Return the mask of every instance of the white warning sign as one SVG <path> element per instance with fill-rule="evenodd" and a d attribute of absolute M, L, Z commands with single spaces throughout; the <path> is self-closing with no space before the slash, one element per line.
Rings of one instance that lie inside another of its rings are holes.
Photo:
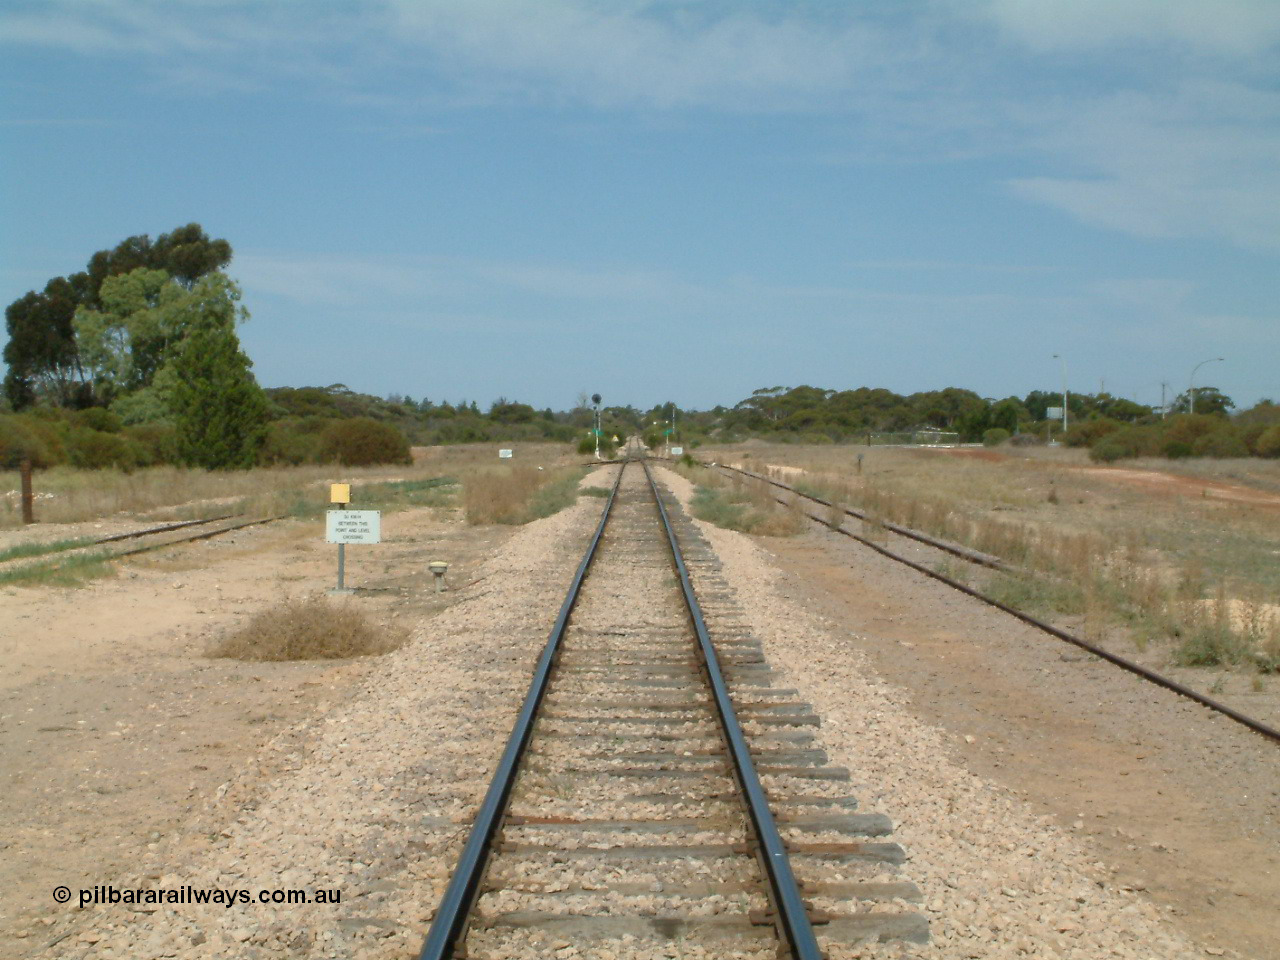
<path fill-rule="evenodd" d="M 329 510 L 326 515 L 326 540 L 330 543 L 352 543 L 373 544 L 380 543 L 380 510 Z"/>

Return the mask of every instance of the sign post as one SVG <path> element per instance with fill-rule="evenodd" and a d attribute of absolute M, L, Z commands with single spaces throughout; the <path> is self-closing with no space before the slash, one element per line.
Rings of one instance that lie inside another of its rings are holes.
<path fill-rule="evenodd" d="M 338 544 L 337 588 L 330 593 L 337 594 L 349 594 L 355 591 L 345 588 L 345 546 L 349 543 L 380 543 L 380 510 L 347 510 L 350 499 L 350 484 L 331 484 L 331 502 L 337 505 L 338 509 L 326 511 L 326 541 Z"/>

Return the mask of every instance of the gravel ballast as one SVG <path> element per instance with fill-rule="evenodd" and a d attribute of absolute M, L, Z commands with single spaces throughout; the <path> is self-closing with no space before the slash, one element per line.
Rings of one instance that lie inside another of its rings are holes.
<path fill-rule="evenodd" d="M 49 946 L 37 956 L 131 960 L 146 958 L 268 957 L 385 958 L 415 954 L 467 833 L 464 822 L 484 793 L 529 679 L 529 673 L 602 506 L 598 499 L 582 497 L 574 507 L 523 528 L 490 560 L 457 603 L 420 627 L 410 644 L 382 659 L 365 679 L 362 691 L 330 714 L 311 720 L 268 745 L 297 767 L 257 792 L 256 802 L 221 818 L 226 825 L 211 837 L 196 831 L 219 817 L 211 810 L 141 865 L 137 877 L 114 880 L 115 888 L 240 890 L 255 898 L 261 890 L 340 891 L 341 903 L 204 905 L 100 906 L 77 911 L 75 899 L 64 909 L 75 918 L 70 927 L 52 926 Z M 236 781 L 223 785 L 213 803 L 234 804 L 243 792 Z M 615 468 L 600 468 L 582 483 L 611 483 Z"/>
<path fill-rule="evenodd" d="M 776 587 L 778 575 L 764 552 L 746 536 L 697 522 L 723 564 L 723 570 L 772 664 L 789 672 L 788 684 L 799 689 L 823 719 L 819 737 L 834 761 L 853 772 L 852 788 L 866 807 L 893 817 L 896 837 L 910 857 L 902 873 L 922 888 L 933 941 L 923 945 L 889 944 L 831 948 L 831 960 L 847 957 L 904 956 L 927 958 L 1042 958 L 1157 960 L 1206 956 L 1139 894 L 1110 887 L 1107 866 L 1094 861 L 1070 835 L 1015 796 L 965 770 L 948 755 L 943 732 L 912 717 L 902 693 L 871 675 L 864 657 L 839 637 L 839 629 L 797 604 Z M 684 478 L 664 468 L 659 476 L 687 507 L 694 487 Z"/>

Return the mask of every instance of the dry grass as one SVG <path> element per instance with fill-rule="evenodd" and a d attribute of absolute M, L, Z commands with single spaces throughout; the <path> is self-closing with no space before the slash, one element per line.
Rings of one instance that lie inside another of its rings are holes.
<path fill-rule="evenodd" d="M 995 579 L 990 588 L 1014 605 L 1037 607 L 1081 618 L 1080 630 L 1094 639 L 1120 627 L 1140 646 L 1153 639 L 1166 642 L 1170 658 L 1182 664 L 1251 665 L 1263 671 L 1280 670 L 1280 641 L 1274 621 L 1209 615 L 1211 608 L 1237 609 L 1280 593 L 1280 510 L 1255 504 L 1233 503 L 1116 482 L 1095 469 L 1081 451 L 1036 449 L 1010 457 L 862 447 L 757 446 L 705 452 L 707 459 L 744 466 L 869 514 L 863 533 L 878 541 L 880 521 L 891 521 L 995 555 L 1024 570 L 1050 579 L 1037 583 L 1021 577 Z M 1265 491 L 1280 485 L 1280 463 L 1198 462 L 1176 468 L 1204 479 L 1246 484 Z M 1154 467 L 1172 472 L 1171 465 L 1161 462 Z M 863 454 L 865 462 L 859 472 L 856 455 Z"/>
<path fill-rule="evenodd" d="M 577 467 L 542 469 L 527 464 L 511 464 L 478 469 L 463 478 L 462 502 L 467 523 L 471 525 L 490 524 L 522 524 L 557 512 L 575 501 L 583 471 Z"/>
<path fill-rule="evenodd" d="M 696 518 L 724 528 L 746 533 L 767 536 L 793 536 L 803 531 L 806 524 L 800 500 L 783 496 L 784 503 L 779 504 L 773 488 L 765 483 L 735 475 L 726 477 L 715 471 L 679 464 L 673 468 L 696 485 L 691 505 L 692 513 Z"/>
<path fill-rule="evenodd" d="M 159 520 L 196 519 L 233 509 L 259 513 L 296 512 L 291 506 L 298 502 L 326 505 L 328 482 L 351 482 L 358 498 L 361 487 L 392 481 L 417 481 L 445 475 L 460 478 L 498 464 L 497 446 L 484 445 L 414 448 L 414 466 L 395 465 L 361 468 L 315 465 L 218 472 L 163 466 L 126 473 L 116 470 L 80 470 L 65 466 L 35 473 L 36 518 L 39 523 L 71 523 L 95 520 L 123 513 Z M 550 469 L 579 461 L 568 444 L 517 445 L 515 462 L 521 465 Z M 21 526 L 18 473 L 0 470 L 0 530 Z"/>
<path fill-rule="evenodd" d="M 340 659 L 385 654 L 402 646 L 408 640 L 405 631 L 373 623 L 367 615 L 348 602 L 335 602 L 323 597 L 284 600 L 254 615 L 248 623 L 214 642 L 207 656 L 252 661 L 278 661 Z"/>

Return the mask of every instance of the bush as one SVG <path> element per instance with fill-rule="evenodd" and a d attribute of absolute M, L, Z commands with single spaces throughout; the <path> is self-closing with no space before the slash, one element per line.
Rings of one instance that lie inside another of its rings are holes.
<path fill-rule="evenodd" d="M 1082 421 L 1078 421 L 1068 429 L 1065 442 L 1068 446 L 1077 447 L 1081 446 L 1092 447 L 1103 438 L 1123 428 L 1123 424 L 1116 420 L 1103 417 Z"/>
<path fill-rule="evenodd" d="M 101 407 L 90 407 L 76 412 L 71 418 L 71 422 L 78 426 L 101 432 L 116 434 L 120 433 L 123 425 L 121 417 L 111 411 Z"/>
<path fill-rule="evenodd" d="M 1008 430 L 999 427 L 987 429 L 983 434 L 982 442 L 985 447 L 995 447 L 1010 439 L 1010 434 Z"/>
<path fill-rule="evenodd" d="M 138 466 L 151 466 L 176 462 L 177 449 L 176 438 L 176 429 L 169 423 L 147 423 L 126 427 L 123 432 L 125 437 L 133 447 Z"/>
<path fill-rule="evenodd" d="M 1244 441 L 1232 426 L 1201 437 L 1192 444 L 1192 455 L 1215 458 L 1241 458 L 1249 456 L 1249 451 Z"/>
<path fill-rule="evenodd" d="M 1191 443 L 1181 440 L 1176 440 L 1170 439 L 1165 441 L 1161 449 L 1162 454 L 1169 459 L 1184 459 L 1192 456 L 1193 450 Z"/>
<path fill-rule="evenodd" d="M 1132 456 L 1124 444 L 1109 438 L 1105 438 L 1090 448 L 1089 454 L 1090 459 L 1096 462 L 1109 463 Z"/>
<path fill-rule="evenodd" d="M 243 626 L 217 640 L 208 650 L 208 656 L 254 661 L 272 661 L 338 659 L 385 654 L 403 645 L 408 638 L 401 629 L 378 626 L 364 613 L 347 604 L 334 604 L 320 598 L 286 600 L 257 613 Z"/>
<path fill-rule="evenodd" d="M 1255 451 L 1258 456 L 1270 458 L 1280 457 L 1280 424 L 1267 428 L 1258 438 L 1255 447 Z"/>
<path fill-rule="evenodd" d="M 310 417 L 304 419 L 290 418 L 269 424 L 265 441 L 260 453 L 261 461 L 266 464 L 282 464 L 295 465 L 321 462 L 324 450 L 324 433 L 332 421 L 321 418 Z"/>
<path fill-rule="evenodd" d="M 15 469 L 23 459 L 30 459 L 35 468 L 44 468 L 50 466 L 59 460 L 50 449 L 44 438 L 25 417 L 9 416 L 0 416 L 0 468 Z"/>
<path fill-rule="evenodd" d="M 108 433 L 83 427 L 72 427 L 67 436 L 67 451 L 71 465 L 84 469 L 101 469 L 109 467 L 131 470 L 139 464 L 135 446 L 118 433 Z"/>
<path fill-rule="evenodd" d="M 577 446 L 577 453 L 584 455 L 594 455 L 596 449 L 594 437 L 589 436 L 581 439 Z M 610 438 L 602 437 L 600 441 L 600 454 L 603 459 L 614 459 L 616 455 L 616 449 Z"/>
<path fill-rule="evenodd" d="M 1130 457 L 1157 456 L 1161 454 L 1163 436 L 1159 427 L 1149 425 L 1147 426 L 1130 426 L 1107 435 L 1106 442 L 1117 444 L 1125 451 L 1123 456 Z"/>
<path fill-rule="evenodd" d="M 1181 414 L 1170 418 L 1165 422 L 1164 431 L 1167 442 L 1179 442 L 1191 447 L 1203 436 L 1222 430 L 1226 424 L 1222 418 L 1208 415 L 1194 414 Z"/>
<path fill-rule="evenodd" d="M 369 418 L 353 418 L 332 423 L 323 433 L 321 459 L 327 462 L 336 462 L 346 466 L 362 466 L 393 463 L 412 464 L 412 456 L 407 438 L 394 426 Z"/>

